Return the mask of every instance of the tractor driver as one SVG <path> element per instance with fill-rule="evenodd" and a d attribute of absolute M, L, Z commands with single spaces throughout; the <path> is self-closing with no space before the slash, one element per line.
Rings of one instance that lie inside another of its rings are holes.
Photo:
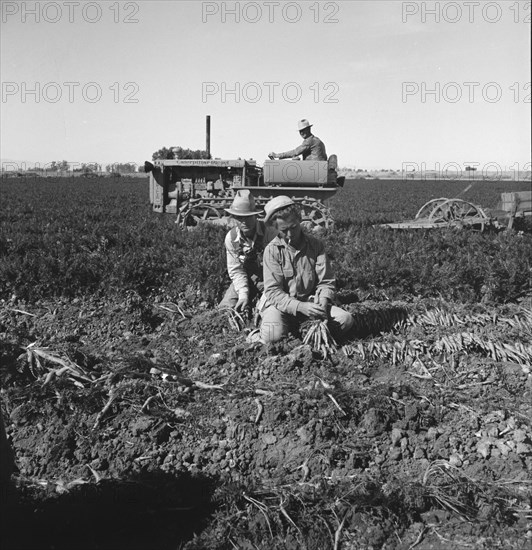
<path fill-rule="evenodd" d="M 244 312 L 250 310 L 253 299 L 263 292 L 263 277 L 262 256 L 264 248 L 277 235 L 277 230 L 271 227 L 267 227 L 263 221 L 257 220 L 257 215 L 261 212 L 256 210 L 254 198 L 248 190 L 244 189 L 237 192 L 230 208 L 225 209 L 235 221 L 236 225 L 226 234 L 225 245 L 227 257 L 227 268 L 231 283 L 218 307 L 223 308 L 234 308 L 238 311 Z"/>
<path fill-rule="evenodd" d="M 298 147 L 292 150 L 281 153 L 272 152 L 267 156 L 272 160 L 276 158 L 283 159 L 296 157 L 302 155 L 303 160 L 326 161 L 327 157 L 325 146 L 322 141 L 311 133 L 311 128 L 312 126 L 307 119 L 302 119 L 298 121 L 299 132 L 304 142 Z"/>

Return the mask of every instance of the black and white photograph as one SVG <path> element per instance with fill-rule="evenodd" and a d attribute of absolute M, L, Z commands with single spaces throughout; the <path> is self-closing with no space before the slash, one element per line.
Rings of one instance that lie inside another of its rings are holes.
<path fill-rule="evenodd" d="M 527 0 L 299 0 L 251 1 L 155 0 L 0 0 L 0 543 L 3 550 L 521 550 L 532 547 L 532 305 L 531 2 Z"/>

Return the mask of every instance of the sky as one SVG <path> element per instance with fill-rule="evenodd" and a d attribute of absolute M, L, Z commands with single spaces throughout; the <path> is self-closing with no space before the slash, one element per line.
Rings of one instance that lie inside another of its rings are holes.
<path fill-rule="evenodd" d="M 369 169 L 433 169 L 465 167 L 530 170 L 530 1 L 423 2 L 389 1 L 210 2 L 181 0 L 120 2 L 110 1 L 25 2 L 0 0 L 2 11 L 0 46 L 1 105 L 0 156 L 5 169 L 9 163 L 25 161 L 44 164 L 65 159 L 72 163 L 141 163 L 163 146 L 205 149 L 205 115 L 211 115 L 211 154 L 219 159 L 254 158 L 261 164 L 270 152 L 290 151 L 301 143 L 296 122 L 304 117 L 313 124 L 313 133 L 325 142 L 328 154 L 337 154 L 340 166 Z"/>

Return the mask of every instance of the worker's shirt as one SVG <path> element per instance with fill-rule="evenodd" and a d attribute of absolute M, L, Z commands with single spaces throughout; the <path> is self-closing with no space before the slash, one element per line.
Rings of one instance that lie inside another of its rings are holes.
<path fill-rule="evenodd" d="M 290 158 L 302 155 L 303 160 L 327 161 L 327 156 L 325 146 L 323 142 L 318 138 L 311 134 L 308 138 L 304 139 L 302 145 L 293 150 L 282 153 L 279 155 L 279 159 Z"/>
<path fill-rule="evenodd" d="M 317 303 L 322 296 L 333 301 L 335 293 L 335 278 L 323 244 L 320 240 L 310 235 L 303 234 L 302 241 L 298 249 L 294 248 L 283 239 L 278 236 L 273 239 L 264 251 L 264 288 L 266 302 L 265 306 L 272 305 L 282 312 L 297 315 L 299 303 L 308 301 L 309 297 L 314 295 Z"/>
<path fill-rule="evenodd" d="M 254 276 L 259 280 L 263 279 L 262 256 L 265 246 L 276 236 L 277 231 L 271 227 L 267 227 L 263 221 L 257 221 L 255 236 L 251 239 L 243 235 L 238 227 L 232 228 L 227 234 L 225 240 L 225 246 L 227 254 L 227 269 L 235 290 L 240 298 L 249 295 L 249 283 L 248 278 Z"/>

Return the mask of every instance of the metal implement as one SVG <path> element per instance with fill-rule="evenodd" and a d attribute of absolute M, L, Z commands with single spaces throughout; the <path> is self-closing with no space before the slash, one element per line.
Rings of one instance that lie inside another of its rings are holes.
<path fill-rule="evenodd" d="M 422 206 L 417 213 L 414 220 L 398 223 L 384 224 L 385 226 L 398 229 L 427 229 L 441 227 L 454 227 L 459 228 L 467 226 L 481 231 L 485 228 L 486 224 L 490 223 L 490 219 L 481 207 L 460 199 L 439 198 L 431 200 Z"/>
<path fill-rule="evenodd" d="M 502 193 L 498 209 L 489 210 L 460 199 L 437 198 L 429 201 L 420 208 L 413 220 L 397 223 L 382 224 L 382 226 L 398 229 L 428 229 L 449 227 L 458 229 L 465 228 L 482 231 L 488 227 L 499 229 L 506 227 L 512 229 L 515 218 L 532 215 L 531 202 L 531 192 L 526 191 L 514 193 Z"/>

